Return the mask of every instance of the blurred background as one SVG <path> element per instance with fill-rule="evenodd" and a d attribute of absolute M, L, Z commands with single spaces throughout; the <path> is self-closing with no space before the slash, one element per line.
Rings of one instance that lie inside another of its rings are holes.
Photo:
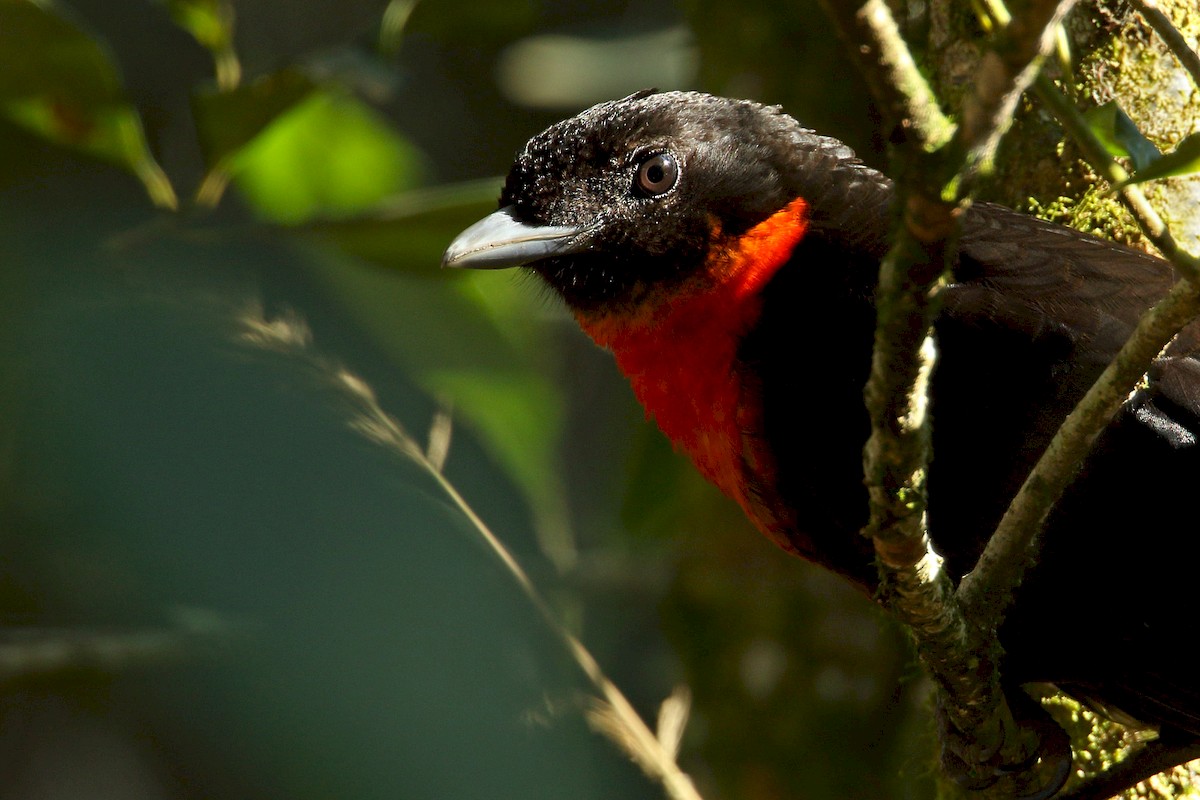
<path fill-rule="evenodd" d="M 779 103 L 804 123 L 850 143 L 868 163 L 882 162 L 873 109 L 816 2 L 517 0 L 76 0 L 52 3 L 0 0 L 0 714 L 0 796 L 7 798 L 517 798 L 664 797 L 664 791 L 588 719 L 593 688 L 555 628 L 577 636 L 653 729 L 663 700 L 689 712 L 677 759 L 706 799 L 929 797 L 935 752 L 920 674 L 901 634 L 866 600 L 833 578 L 773 548 L 648 425 L 614 366 L 536 283 L 517 273 L 445 274 L 437 264 L 452 235 L 492 209 L 511 157 L 531 134 L 593 103 L 647 87 L 691 88 Z M 447 486 L 509 547 L 557 622 L 550 625 Z"/>

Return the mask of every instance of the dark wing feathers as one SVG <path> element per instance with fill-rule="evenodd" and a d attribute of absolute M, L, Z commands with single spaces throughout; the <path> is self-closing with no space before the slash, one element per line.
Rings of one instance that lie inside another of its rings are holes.
<path fill-rule="evenodd" d="M 1127 337 L 1140 315 L 1169 290 L 1175 279 L 1171 267 L 1162 260 L 1134 249 L 990 204 L 978 204 L 965 222 L 956 279 L 961 283 L 976 283 L 995 289 L 1007 303 L 1023 306 L 1065 326 L 1096 356 L 1110 357 Z M 949 313 L 956 313 L 953 298 L 948 303 Z"/>
<path fill-rule="evenodd" d="M 947 314 L 961 318 L 984 318 L 1036 337 L 1047 331 L 1059 330 L 1073 342 L 1073 359 L 1077 364 L 1106 365 L 1128 337 L 1141 314 L 1167 293 L 1176 278 L 1169 263 L 1143 252 L 988 204 L 979 204 L 966 222 L 956 278 L 959 282 L 948 293 Z M 1171 346 L 1172 357 L 1158 359 L 1147 373 L 1147 384 L 1132 396 L 1127 406 L 1136 419 L 1176 447 L 1194 446 L 1200 431 L 1200 361 L 1188 356 L 1200 347 L 1200 324 L 1194 323 L 1183 330 Z"/>

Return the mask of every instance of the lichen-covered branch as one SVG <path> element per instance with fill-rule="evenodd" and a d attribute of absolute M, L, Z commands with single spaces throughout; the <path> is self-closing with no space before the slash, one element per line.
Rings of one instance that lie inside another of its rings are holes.
<path fill-rule="evenodd" d="M 919 128 L 922 118 L 941 118 L 928 112 L 932 99 L 883 3 L 868 3 L 849 26 L 846 14 L 841 15 L 843 31 L 865 33 L 869 42 L 857 48 L 868 71 L 876 63 L 878 71 L 868 82 L 892 87 L 881 99 L 907 134 L 899 151 L 897 205 L 902 218 L 882 265 L 877 292 L 877 323 L 871 371 L 864 397 L 873 428 L 864 453 L 864 472 L 869 494 L 870 520 L 865 533 L 873 539 L 879 563 L 883 601 L 913 631 L 922 658 L 938 686 L 951 767 L 966 784 L 981 787 L 1038 752 L 1038 741 L 1018 729 L 1000 686 L 995 643 L 989 629 L 978 629 L 963 617 L 948 576 L 940 568 L 938 556 L 929 549 L 925 510 L 930 443 L 927 388 L 936 357 L 931 327 L 970 189 L 961 178 L 989 161 L 1020 94 L 1027 88 L 1054 39 L 1049 33 L 1072 3 L 1033 3 L 1028 17 L 1007 27 L 1004 47 L 989 59 L 960 125 L 947 142 L 944 129 L 932 134 Z"/>
<path fill-rule="evenodd" d="M 869 0 L 860 8 L 844 0 L 821 0 L 822 7 L 838 29 L 877 103 L 883 117 L 893 132 L 893 139 L 902 139 L 921 149 L 932 151 L 949 141 L 954 132 L 954 125 L 942 112 L 936 97 L 917 67 L 884 0 Z"/>
<path fill-rule="evenodd" d="M 1110 421 L 1148 365 L 1173 335 L 1200 311 L 1200 284 L 1181 283 L 1140 322 L 1129 342 L 1063 426 L 1009 510 L 976 569 L 955 594 L 927 542 L 925 484 L 930 444 L 925 392 L 937 353 L 930 333 L 946 263 L 977 178 L 989 171 L 996 148 L 1025 91 L 1032 86 L 1063 122 L 1098 172 L 1116 186 L 1128 177 L 1091 133 L 1071 103 L 1046 79 L 1037 77 L 1072 1 L 1030 0 L 1015 18 L 1001 0 L 980 0 L 981 13 L 994 41 L 980 62 L 956 128 L 944 119 L 935 96 L 916 69 L 884 2 L 873 0 L 854 13 L 831 0 L 825 2 L 876 94 L 898 156 L 893 167 L 900 220 L 879 278 L 875 348 L 866 398 L 873 429 L 863 457 L 870 502 L 870 522 L 865 532 L 873 538 L 879 562 L 883 601 L 914 633 L 922 658 L 940 690 L 939 708 L 950 754 L 961 759 L 958 777 L 975 788 L 986 783 L 989 769 L 1005 772 L 1022 759 L 1049 751 L 1030 737 L 1058 738 L 1035 721 L 1025 730 L 1015 724 L 999 682 L 994 632 L 1033 553 L 1031 546 L 1056 500 L 1076 474 L 1095 438 Z M 1186 279 L 1200 277 L 1200 261 L 1179 246 L 1138 188 L 1123 186 L 1120 194 L 1150 238 Z M 1070 756 L 1063 741 L 1052 744 L 1059 771 Z M 1034 777 L 1033 792 L 1054 790 Z"/>

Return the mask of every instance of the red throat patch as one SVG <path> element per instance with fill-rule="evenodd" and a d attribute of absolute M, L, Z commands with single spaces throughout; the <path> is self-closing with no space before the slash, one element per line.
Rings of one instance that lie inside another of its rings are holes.
<path fill-rule="evenodd" d="M 581 326 L 598 344 L 612 350 L 622 372 L 627 376 L 639 401 L 677 448 L 687 453 L 701 473 L 736 501 L 769 537 L 789 551 L 794 551 L 779 521 L 756 499 L 763 487 L 751 485 L 754 473 L 761 472 L 768 454 L 761 443 L 761 422 L 754 378 L 738 369 L 737 354 L 741 340 L 757 321 L 762 310 L 761 290 L 788 259 L 807 229 L 807 204 L 798 198 L 739 237 L 723 237 L 718 225 L 713 232 L 714 247 L 696 284 L 689 282 L 679 292 L 644 302 L 632 313 L 597 316 L 578 315 Z"/>

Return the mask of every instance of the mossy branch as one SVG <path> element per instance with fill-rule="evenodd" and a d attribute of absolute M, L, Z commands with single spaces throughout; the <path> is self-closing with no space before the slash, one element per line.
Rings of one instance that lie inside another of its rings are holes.
<path fill-rule="evenodd" d="M 1012 20 L 984 61 L 984 67 L 957 129 L 948 126 L 883 2 L 871 0 L 853 17 L 838 11 L 834 15 L 846 39 L 866 38 L 854 49 L 882 103 L 897 147 L 896 206 L 901 218 L 882 264 L 876 298 L 877 322 L 870 377 L 864 393 L 872 431 L 864 452 L 864 472 L 869 494 L 870 521 L 864 533 L 872 538 L 879 561 L 882 601 L 912 630 L 922 659 L 938 687 L 948 768 L 963 783 L 976 788 L 994 783 L 1001 772 L 1023 772 L 1016 766 L 1031 761 L 1041 746 L 1036 737 L 1018 728 L 1000 685 L 997 644 L 991 630 L 975 627 L 962 613 L 950 579 L 940 567 L 940 558 L 930 549 L 926 521 L 926 481 L 930 452 L 928 383 L 937 356 L 931 330 L 975 177 L 987 168 L 1021 94 L 1027 89 L 1053 45 L 1053 32 L 1072 2 L 1033 2 L 1020 20 Z M 1064 771 L 1060 762 L 1053 778 L 1022 776 L 1020 782 L 1053 792 Z"/>
<path fill-rule="evenodd" d="M 1123 185 L 1127 176 L 1099 142 L 1071 103 L 1039 71 L 1071 2 L 1034 1 L 1015 19 L 1000 0 L 981 0 L 983 18 L 995 35 L 995 45 L 983 58 L 979 76 L 951 138 L 931 91 L 917 72 L 882 2 L 869 2 L 855 15 L 831 11 L 856 54 L 881 104 L 898 150 L 896 203 L 902 219 L 881 268 L 876 345 L 866 397 L 873 430 L 863 459 L 872 512 L 867 532 L 876 544 L 885 603 L 912 629 L 924 661 L 939 688 L 944 731 L 950 735 L 949 750 L 964 762 L 957 777 L 969 785 L 978 785 L 990 766 L 1011 764 L 1032 753 L 1029 734 L 1016 727 L 999 684 L 995 632 L 1027 565 L 1036 559 L 1035 541 L 1049 512 L 1078 471 L 1097 436 L 1108 425 L 1153 358 L 1200 310 L 1200 261 L 1180 247 L 1137 186 Z M 1140 321 L 1127 343 L 1062 426 L 1008 510 L 978 564 L 955 594 L 929 546 L 925 522 L 925 486 L 929 441 L 925 391 L 936 354 L 930 334 L 947 256 L 978 176 L 985 174 L 1021 94 L 1031 86 L 1062 122 L 1099 174 L 1114 184 L 1146 234 L 1185 279 Z M 1148 0 L 1142 0 L 1140 8 L 1196 79 L 1195 54 L 1172 38 L 1171 27 Z"/>

